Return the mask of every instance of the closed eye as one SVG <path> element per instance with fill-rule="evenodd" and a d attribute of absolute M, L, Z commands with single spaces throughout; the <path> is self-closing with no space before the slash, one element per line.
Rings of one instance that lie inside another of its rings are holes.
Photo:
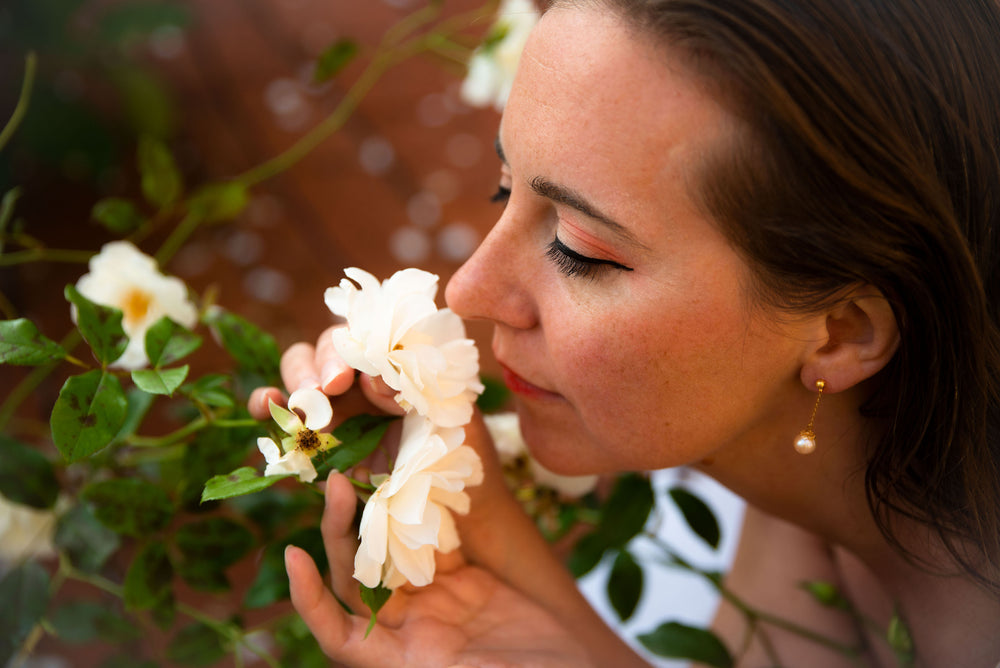
<path fill-rule="evenodd" d="M 556 266 L 558 270 L 568 277 L 594 278 L 602 271 L 608 269 L 615 269 L 625 271 L 634 271 L 631 268 L 611 260 L 588 257 L 576 252 L 564 244 L 557 236 L 548 246 L 545 254 Z"/>

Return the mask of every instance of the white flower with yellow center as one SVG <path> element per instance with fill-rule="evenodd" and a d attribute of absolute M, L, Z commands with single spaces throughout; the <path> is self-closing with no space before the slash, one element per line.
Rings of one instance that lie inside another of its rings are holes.
<path fill-rule="evenodd" d="M 148 366 L 148 360 L 145 350 L 145 335 L 150 326 L 164 316 L 187 328 L 195 327 L 198 315 L 196 307 L 188 298 L 187 288 L 180 279 L 163 275 L 159 270 L 156 261 L 126 241 L 115 241 L 104 245 L 99 253 L 90 259 L 88 272 L 77 281 L 76 288 L 80 294 L 95 303 L 120 309 L 123 313 L 123 328 L 129 339 L 125 353 L 110 366 L 131 370 Z"/>
<path fill-rule="evenodd" d="M 55 555 L 54 538 L 56 522 L 56 513 L 52 510 L 43 510 L 12 502 L 0 494 L 0 561 L 15 562 L 30 558 L 49 557 Z"/>
<path fill-rule="evenodd" d="M 484 43 L 475 50 L 469 62 L 467 75 L 460 89 L 461 98 L 469 105 L 477 107 L 494 106 L 498 111 L 503 109 L 509 95 L 518 63 L 525 44 L 531 31 L 540 18 L 540 14 L 532 0 L 503 0 L 498 11 L 497 18 L 487 35 Z"/>
<path fill-rule="evenodd" d="M 268 437 L 259 437 L 256 444 L 267 461 L 264 476 L 296 474 L 302 482 L 311 482 L 318 476 L 311 458 L 318 453 L 337 445 L 339 441 L 329 433 L 318 432 L 330 424 L 333 414 L 329 398 L 317 389 L 302 389 L 292 393 L 288 400 L 288 409 L 283 408 L 271 401 L 269 406 L 272 417 L 287 435 L 280 440 L 280 445 Z M 302 410 L 305 419 L 299 417 L 295 410 Z"/>
<path fill-rule="evenodd" d="M 456 427 L 466 424 L 471 418 L 475 398 L 484 389 L 478 378 L 478 350 L 472 340 L 467 338 L 462 320 L 449 309 L 438 309 L 434 301 L 438 285 L 438 276 L 413 268 L 400 271 L 381 283 L 369 273 L 357 268 L 348 268 L 339 286 L 327 288 L 324 301 L 333 313 L 346 318 L 348 327 L 335 329 L 332 335 L 336 350 L 351 367 L 374 376 L 380 376 L 387 385 L 398 392 L 396 402 L 406 410 L 414 410 L 442 427 Z"/>
<path fill-rule="evenodd" d="M 547 487 L 566 497 L 577 498 L 591 492 L 596 486 L 599 479 L 598 475 L 567 476 L 554 473 L 543 466 L 532 457 L 520 431 L 518 415 L 512 412 L 486 415 L 484 421 L 497 449 L 501 463 L 506 466 L 512 464 L 521 458 L 525 459 L 531 478 L 538 486 Z"/>
<path fill-rule="evenodd" d="M 468 513 L 470 501 L 464 488 L 482 483 L 483 473 L 481 460 L 472 448 L 463 444 L 465 431 L 460 428 L 438 428 L 414 412 L 404 418 L 400 449 L 391 475 L 383 479 L 365 505 L 360 525 L 361 542 L 355 557 L 355 578 L 368 587 L 383 586 L 393 589 L 407 582 L 420 586 L 431 583 L 435 572 L 435 551 L 449 552 L 457 548 L 460 542 L 451 512 Z"/>

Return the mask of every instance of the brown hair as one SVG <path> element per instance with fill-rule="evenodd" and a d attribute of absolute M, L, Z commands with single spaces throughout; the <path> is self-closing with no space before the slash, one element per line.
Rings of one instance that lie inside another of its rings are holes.
<path fill-rule="evenodd" d="M 997 385 L 1000 368 L 1000 247 L 1000 4 L 991 0 L 603 0 L 638 30 L 681 50 L 696 74 L 748 127 L 744 135 L 705 172 L 701 195 L 709 212 L 753 267 L 759 295 L 767 303 L 798 312 L 828 305 L 846 286 L 868 283 L 880 289 L 894 309 L 900 332 L 900 346 L 863 411 L 886 422 L 884 437 L 870 448 L 865 476 L 869 504 L 882 532 L 900 548 L 891 520 L 898 515 L 914 518 L 937 531 L 958 565 L 987 588 L 1000 593 L 1000 399 Z"/>

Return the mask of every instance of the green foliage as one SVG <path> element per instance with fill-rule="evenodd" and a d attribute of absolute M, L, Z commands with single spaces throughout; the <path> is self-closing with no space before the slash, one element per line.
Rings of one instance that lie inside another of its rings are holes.
<path fill-rule="evenodd" d="M 711 631 L 674 622 L 669 622 L 661 625 L 652 632 L 639 635 L 638 639 L 645 648 L 658 656 L 696 661 L 717 668 L 731 668 L 734 664 L 733 659 L 726 647 Z"/>
<path fill-rule="evenodd" d="M 348 39 L 339 39 L 323 51 L 317 60 L 313 74 L 313 83 L 318 84 L 325 83 L 334 77 L 355 58 L 358 52 L 358 45 L 355 41 Z"/>
<path fill-rule="evenodd" d="M 80 294 L 74 286 L 68 285 L 65 289 L 65 295 L 74 307 L 78 329 L 91 348 L 96 358 L 103 365 L 107 365 L 117 360 L 124 352 L 128 344 L 128 338 L 122 327 L 122 312 L 118 309 L 96 304 Z"/>
<path fill-rule="evenodd" d="M 260 476 L 254 467 L 240 467 L 229 474 L 213 476 L 206 484 L 201 498 L 202 502 L 225 499 L 237 496 L 254 493 L 265 489 L 283 479 L 292 477 L 291 474 L 276 476 Z"/>
<path fill-rule="evenodd" d="M 379 585 L 373 589 L 361 584 L 360 591 L 360 595 L 362 602 L 370 609 L 370 618 L 365 633 L 365 639 L 369 635 L 377 620 L 377 613 L 388 601 L 392 594 L 392 590 Z"/>
<path fill-rule="evenodd" d="M 95 572 L 101 569 L 110 556 L 117 551 L 121 543 L 119 535 L 99 522 L 90 507 L 81 504 L 76 506 L 60 517 L 57 523 L 54 539 L 55 546 L 64 553 L 75 567 L 84 572 Z"/>
<path fill-rule="evenodd" d="M 40 333 L 34 323 L 26 319 L 0 321 L 0 364 L 8 364 L 33 366 L 63 359 L 67 355 L 63 347 L 47 338 Z"/>
<path fill-rule="evenodd" d="M 83 643 L 100 640 L 110 643 L 122 643 L 137 639 L 142 636 L 140 630 L 120 613 L 112 609 L 106 604 L 88 600 L 73 600 L 62 604 L 49 615 L 48 621 L 55 633 L 62 641 L 70 643 Z"/>
<path fill-rule="evenodd" d="M 898 667 L 914 666 L 916 658 L 913 637 L 908 625 L 897 609 L 890 620 L 886 634 L 886 639 L 895 656 Z"/>
<path fill-rule="evenodd" d="M 180 630 L 172 639 L 167 649 L 167 658 L 178 665 L 189 666 L 197 668 L 212 665 L 224 657 L 227 652 L 227 648 L 222 637 L 211 627 L 203 623 L 194 623 Z"/>
<path fill-rule="evenodd" d="M 180 528 L 175 535 L 175 543 L 182 556 L 179 572 L 186 581 L 194 588 L 210 591 L 225 591 L 230 587 L 224 573 L 225 569 L 240 560 L 255 545 L 255 537 L 248 529 L 239 523 L 223 517 L 214 517 L 189 523 Z"/>
<path fill-rule="evenodd" d="M 244 210 L 249 201 L 249 197 L 246 185 L 236 181 L 208 185 L 195 193 L 189 199 L 189 211 L 201 221 L 210 223 L 233 219 Z"/>
<path fill-rule="evenodd" d="M 140 138 L 138 146 L 137 159 L 143 195 L 150 204 L 158 208 L 164 208 L 176 202 L 180 197 L 183 191 L 182 177 L 171 152 L 164 142 L 149 135 L 145 135 Z"/>
<path fill-rule="evenodd" d="M 319 454 L 315 459 L 318 476 L 323 479 L 334 469 L 341 472 L 345 471 L 367 458 L 378 446 L 388 427 L 397 417 L 362 414 L 348 419 L 334 430 L 333 434 L 342 444 Z"/>
<path fill-rule="evenodd" d="M 261 377 L 262 381 L 266 384 L 277 386 L 281 384 L 279 367 L 280 359 L 280 352 L 273 337 L 243 318 L 222 309 L 214 309 L 205 315 L 205 323 L 210 327 L 226 350 L 242 368 Z"/>
<path fill-rule="evenodd" d="M 41 566 L 33 561 L 27 561 L 7 572 L 0 581 L 0 629 L 4 630 L 0 635 L 0 665 L 6 665 L 15 655 L 35 625 L 44 615 L 49 599 L 49 576 Z"/>
<path fill-rule="evenodd" d="M 186 357 L 195 351 L 201 346 L 202 338 L 165 316 L 155 323 L 147 330 L 144 342 L 145 350 L 151 366 L 158 368 L 177 361 Z"/>
<path fill-rule="evenodd" d="M 162 541 L 155 541 L 148 544 L 136 554 L 125 576 L 124 585 L 124 603 L 129 610 L 168 610 L 173 607 L 173 594 L 172 579 L 174 570 L 165 545 Z"/>
<path fill-rule="evenodd" d="M 617 479 L 611 493 L 602 507 L 596 528 L 578 541 L 568 561 L 569 568 L 575 577 L 581 577 L 597 565 L 606 551 L 623 549 L 632 539 L 642 531 L 654 506 L 654 496 L 648 477 L 636 474 L 624 474 Z"/>
<path fill-rule="evenodd" d="M 60 392 L 51 414 L 50 425 L 53 439 L 60 452 L 67 461 L 74 462 L 93 454 L 109 445 L 124 425 L 127 414 L 127 399 L 119 380 L 112 374 L 99 370 L 93 370 L 67 379 Z"/>
<path fill-rule="evenodd" d="M 126 235 L 138 229 L 146 220 L 131 201 L 116 197 L 109 197 L 96 202 L 91 211 L 91 218 L 110 232 L 117 235 Z"/>
<path fill-rule="evenodd" d="M 177 390 L 187 377 L 189 370 L 188 364 L 180 367 L 165 369 L 145 369 L 133 371 L 131 375 L 133 381 L 139 389 L 151 394 L 171 396 Z"/>
<path fill-rule="evenodd" d="M 477 406 L 484 413 L 489 413 L 501 410 L 507 403 L 510 397 L 510 391 L 502 381 L 488 376 L 482 376 L 481 381 L 485 388 L 477 399 Z"/>
<path fill-rule="evenodd" d="M 129 536 L 139 537 L 148 535 L 164 528 L 173 516 L 173 506 L 168 496 L 162 489 L 143 480 L 131 478 L 100 481 L 87 485 L 81 496 L 94 506 L 95 517 L 106 527 L 117 533 Z"/>
<path fill-rule="evenodd" d="M 621 620 L 626 621 L 632 616 L 640 600 L 644 581 L 642 568 L 628 551 L 623 549 L 619 552 L 612 565 L 607 585 L 607 593 L 609 601 Z"/>
<path fill-rule="evenodd" d="M 0 494 L 13 502 L 40 509 L 50 508 L 55 504 L 59 490 L 59 486 L 52 463 L 39 451 L 25 444 L 0 434 Z"/>
<path fill-rule="evenodd" d="M 717 549 L 721 536 L 719 525 L 714 514 L 704 501 L 682 487 L 674 487 L 668 491 L 670 497 L 679 509 L 687 523 L 694 532 L 713 549 Z"/>
<path fill-rule="evenodd" d="M 289 598 L 288 579 L 284 564 L 284 552 L 287 545 L 294 545 L 306 551 L 314 560 L 321 573 L 326 571 L 328 564 L 321 532 L 316 525 L 299 529 L 281 539 L 272 541 L 265 551 L 256 578 L 247 591 L 243 604 L 249 608 L 261 608 Z"/>
<path fill-rule="evenodd" d="M 826 607 L 843 610 L 851 610 L 851 605 L 834 584 L 826 581 L 817 580 L 801 582 L 799 586 L 811 595 L 814 600 Z"/>

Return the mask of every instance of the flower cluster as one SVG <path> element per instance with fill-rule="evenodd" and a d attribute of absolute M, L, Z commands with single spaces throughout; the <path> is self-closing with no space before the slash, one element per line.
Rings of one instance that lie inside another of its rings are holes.
<path fill-rule="evenodd" d="M 395 401 L 406 410 L 400 447 L 391 475 L 375 477 L 378 486 L 365 505 L 360 528 L 361 543 L 355 559 L 355 578 L 370 588 L 380 584 L 391 589 L 408 581 L 417 586 L 431 583 L 435 570 L 435 551 L 449 552 L 460 544 L 450 512 L 467 513 L 470 502 L 464 488 L 481 483 L 483 475 L 481 460 L 471 447 L 464 445 L 464 425 L 471 419 L 475 397 L 484 389 L 478 378 L 478 351 L 473 341 L 465 337 L 463 321 L 448 309 L 438 309 L 434 303 L 439 277 L 417 269 L 404 269 L 380 284 L 372 275 L 355 267 L 344 270 L 349 279 L 326 291 L 325 302 L 333 313 L 347 319 L 347 326 L 333 331 L 333 341 L 338 352 L 351 367 L 380 378 L 398 393 Z"/>
<path fill-rule="evenodd" d="M 510 93 L 516 68 L 528 36 L 541 16 L 532 0 L 503 0 L 496 20 L 483 42 L 474 52 L 468 63 L 468 72 L 460 90 L 461 97 L 467 104 L 477 107 L 494 106 L 498 111 L 503 109 Z"/>

